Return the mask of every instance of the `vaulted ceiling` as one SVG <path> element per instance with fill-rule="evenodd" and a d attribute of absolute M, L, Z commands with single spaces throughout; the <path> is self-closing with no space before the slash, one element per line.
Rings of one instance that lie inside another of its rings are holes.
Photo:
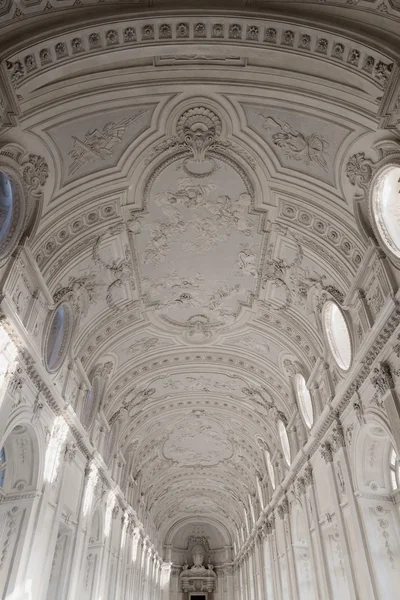
<path fill-rule="evenodd" d="M 369 147 L 379 121 L 378 111 L 396 60 L 390 37 L 380 44 L 379 23 L 400 27 L 396 2 L 385 3 L 386 11 L 371 2 L 285 2 L 286 15 L 279 15 L 279 6 L 261 1 L 251 14 L 238 4 L 236 15 L 215 11 L 164 11 L 163 16 L 138 1 L 140 13 L 124 6 L 114 15 L 111 3 L 86 12 L 84 0 L 67 9 L 68 3 L 48 2 L 42 15 L 43 4 L 3 4 L 4 54 L 2 77 L 7 87 L 2 99 L 5 128 L 18 116 L 21 141 L 46 157 L 50 167 L 47 200 L 30 246 L 55 302 L 73 291 L 78 315 L 73 348 L 89 378 L 97 366 L 111 363 L 102 409 L 110 426 L 116 429 L 115 447 L 124 454 L 162 540 L 175 523 L 191 519 L 214 520 L 232 537 L 244 521 L 244 510 L 265 472 L 262 450 L 280 448 L 275 418 L 289 422 L 296 408 L 290 375 L 294 368 L 309 376 L 326 354 L 317 308 L 328 295 L 343 305 L 368 243 L 359 226 L 359 210 L 353 202 L 354 189 L 344 170 L 349 157 Z M 19 26 L 28 33 L 21 44 L 13 37 Z"/>

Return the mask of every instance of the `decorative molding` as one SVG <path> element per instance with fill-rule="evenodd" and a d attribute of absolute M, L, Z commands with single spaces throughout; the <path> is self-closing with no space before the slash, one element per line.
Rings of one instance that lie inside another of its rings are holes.
<path fill-rule="evenodd" d="M 176 43 L 222 41 L 240 47 L 244 43 L 259 47 L 279 48 L 281 52 L 313 55 L 330 63 L 341 65 L 349 71 L 355 71 L 372 81 L 383 90 L 388 86 L 394 65 L 389 57 L 342 37 L 338 37 L 332 34 L 310 30 L 306 32 L 304 27 L 293 25 L 288 29 L 287 25 L 262 21 L 252 24 L 246 19 L 229 20 L 225 18 L 210 23 L 202 22 L 190 16 L 184 24 L 178 19 L 171 18 L 168 22 L 160 23 L 160 19 L 139 20 L 135 25 L 132 21 L 116 23 L 113 30 L 106 26 L 77 30 L 68 36 L 60 36 L 33 46 L 28 50 L 8 56 L 5 62 L 9 79 L 13 87 L 17 88 L 25 81 L 46 70 L 51 70 L 56 65 L 81 59 L 85 55 L 99 54 L 113 50 L 138 46 L 164 44 L 172 39 Z"/>

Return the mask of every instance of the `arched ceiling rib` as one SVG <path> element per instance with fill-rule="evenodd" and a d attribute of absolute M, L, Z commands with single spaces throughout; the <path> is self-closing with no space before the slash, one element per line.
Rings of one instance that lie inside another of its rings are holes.
<path fill-rule="evenodd" d="M 10 93 L 22 109 L 21 122 L 29 138 L 41 144 L 52 167 L 54 194 L 46 206 L 31 250 L 56 303 L 66 298 L 73 303 L 77 320 L 73 350 L 90 380 L 96 369 L 104 375 L 100 417 L 115 434 L 113 453 L 120 453 L 140 493 L 140 503 L 147 508 L 162 539 L 170 539 L 183 523 L 218 522 L 222 536 L 231 543 L 250 511 L 249 500 L 257 495 L 257 482 L 266 478 L 263 450 L 280 451 L 276 420 L 291 421 L 297 408 L 287 367 L 288 362 L 307 376 L 324 361 L 325 349 L 318 312 L 327 296 L 343 305 L 367 244 L 358 230 L 343 166 L 354 148 L 376 127 L 379 100 L 392 70 L 393 50 L 365 46 L 361 35 L 298 22 L 262 19 L 259 15 L 245 17 L 170 15 L 164 18 L 173 39 L 162 39 L 159 19 L 144 15 L 128 27 L 122 14 L 114 25 L 87 23 L 72 31 L 57 31 L 7 52 Z M 178 20 L 189 24 L 184 44 L 177 33 Z M 325 13 L 351 14 L 325 3 Z M 195 25 L 207 22 L 204 40 Z M 324 8 L 313 6 L 323 18 Z"/>

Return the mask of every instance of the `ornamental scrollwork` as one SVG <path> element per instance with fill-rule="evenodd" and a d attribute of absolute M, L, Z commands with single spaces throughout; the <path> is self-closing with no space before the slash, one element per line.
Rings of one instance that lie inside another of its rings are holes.
<path fill-rule="evenodd" d="M 30 154 L 28 160 L 28 162 L 25 166 L 23 170 L 23 179 L 28 188 L 32 192 L 37 192 L 45 185 L 49 175 L 49 169 L 47 164 L 44 158 L 38 155 Z"/>
<path fill-rule="evenodd" d="M 358 186 L 366 192 L 373 175 L 374 163 L 370 159 L 366 158 L 364 152 L 360 152 L 351 156 L 348 161 L 346 167 L 346 174 L 352 186 Z"/>

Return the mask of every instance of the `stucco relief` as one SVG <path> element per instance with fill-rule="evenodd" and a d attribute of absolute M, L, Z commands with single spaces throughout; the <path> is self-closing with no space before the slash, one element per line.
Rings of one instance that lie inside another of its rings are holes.
<path fill-rule="evenodd" d="M 64 164 L 63 183 L 68 183 L 84 175 L 88 175 L 116 164 L 129 144 L 142 133 L 149 125 L 156 104 L 151 104 L 144 107 L 139 107 L 128 112 L 127 109 L 111 110 L 105 115 L 101 113 L 85 116 L 85 117 L 51 129 L 47 131 L 61 154 L 65 157 Z"/>
<path fill-rule="evenodd" d="M 284 110 L 273 106 L 265 106 L 243 105 L 249 127 L 268 144 L 282 165 L 329 183 L 334 184 L 335 157 L 350 131 L 341 125 L 303 113 L 297 113 L 288 109 Z"/>
<path fill-rule="evenodd" d="M 233 454 L 233 445 L 221 424 L 217 421 L 207 418 L 195 419 L 197 420 L 186 419 L 179 422 L 169 433 L 163 447 L 163 454 L 167 459 L 171 459 L 177 464 L 188 466 L 198 465 L 210 467 L 215 466 L 221 462 L 232 458 Z"/>
<path fill-rule="evenodd" d="M 256 288 L 262 236 L 257 233 L 260 219 L 251 213 L 251 196 L 241 174 L 222 159 L 213 158 L 215 169 L 211 176 L 187 176 L 187 158 L 166 165 L 152 183 L 148 198 L 148 212 L 135 229 L 135 238 L 142 276 L 145 303 L 162 316 L 176 323 L 192 328 L 192 337 L 196 336 L 193 320 L 202 317 L 202 335 L 208 337 L 204 329 L 229 324 L 235 321 L 241 303 L 248 303 Z M 206 146 L 200 151 L 197 146 L 194 156 L 205 157 L 203 162 L 209 160 L 207 150 L 211 142 L 208 138 L 206 143 L 197 136 L 196 141 L 190 138 L 190 145 Z M 223 247 L 225 259 L 220 258 Z M 252 235 L 252 243 L 246 241 Z"/>

